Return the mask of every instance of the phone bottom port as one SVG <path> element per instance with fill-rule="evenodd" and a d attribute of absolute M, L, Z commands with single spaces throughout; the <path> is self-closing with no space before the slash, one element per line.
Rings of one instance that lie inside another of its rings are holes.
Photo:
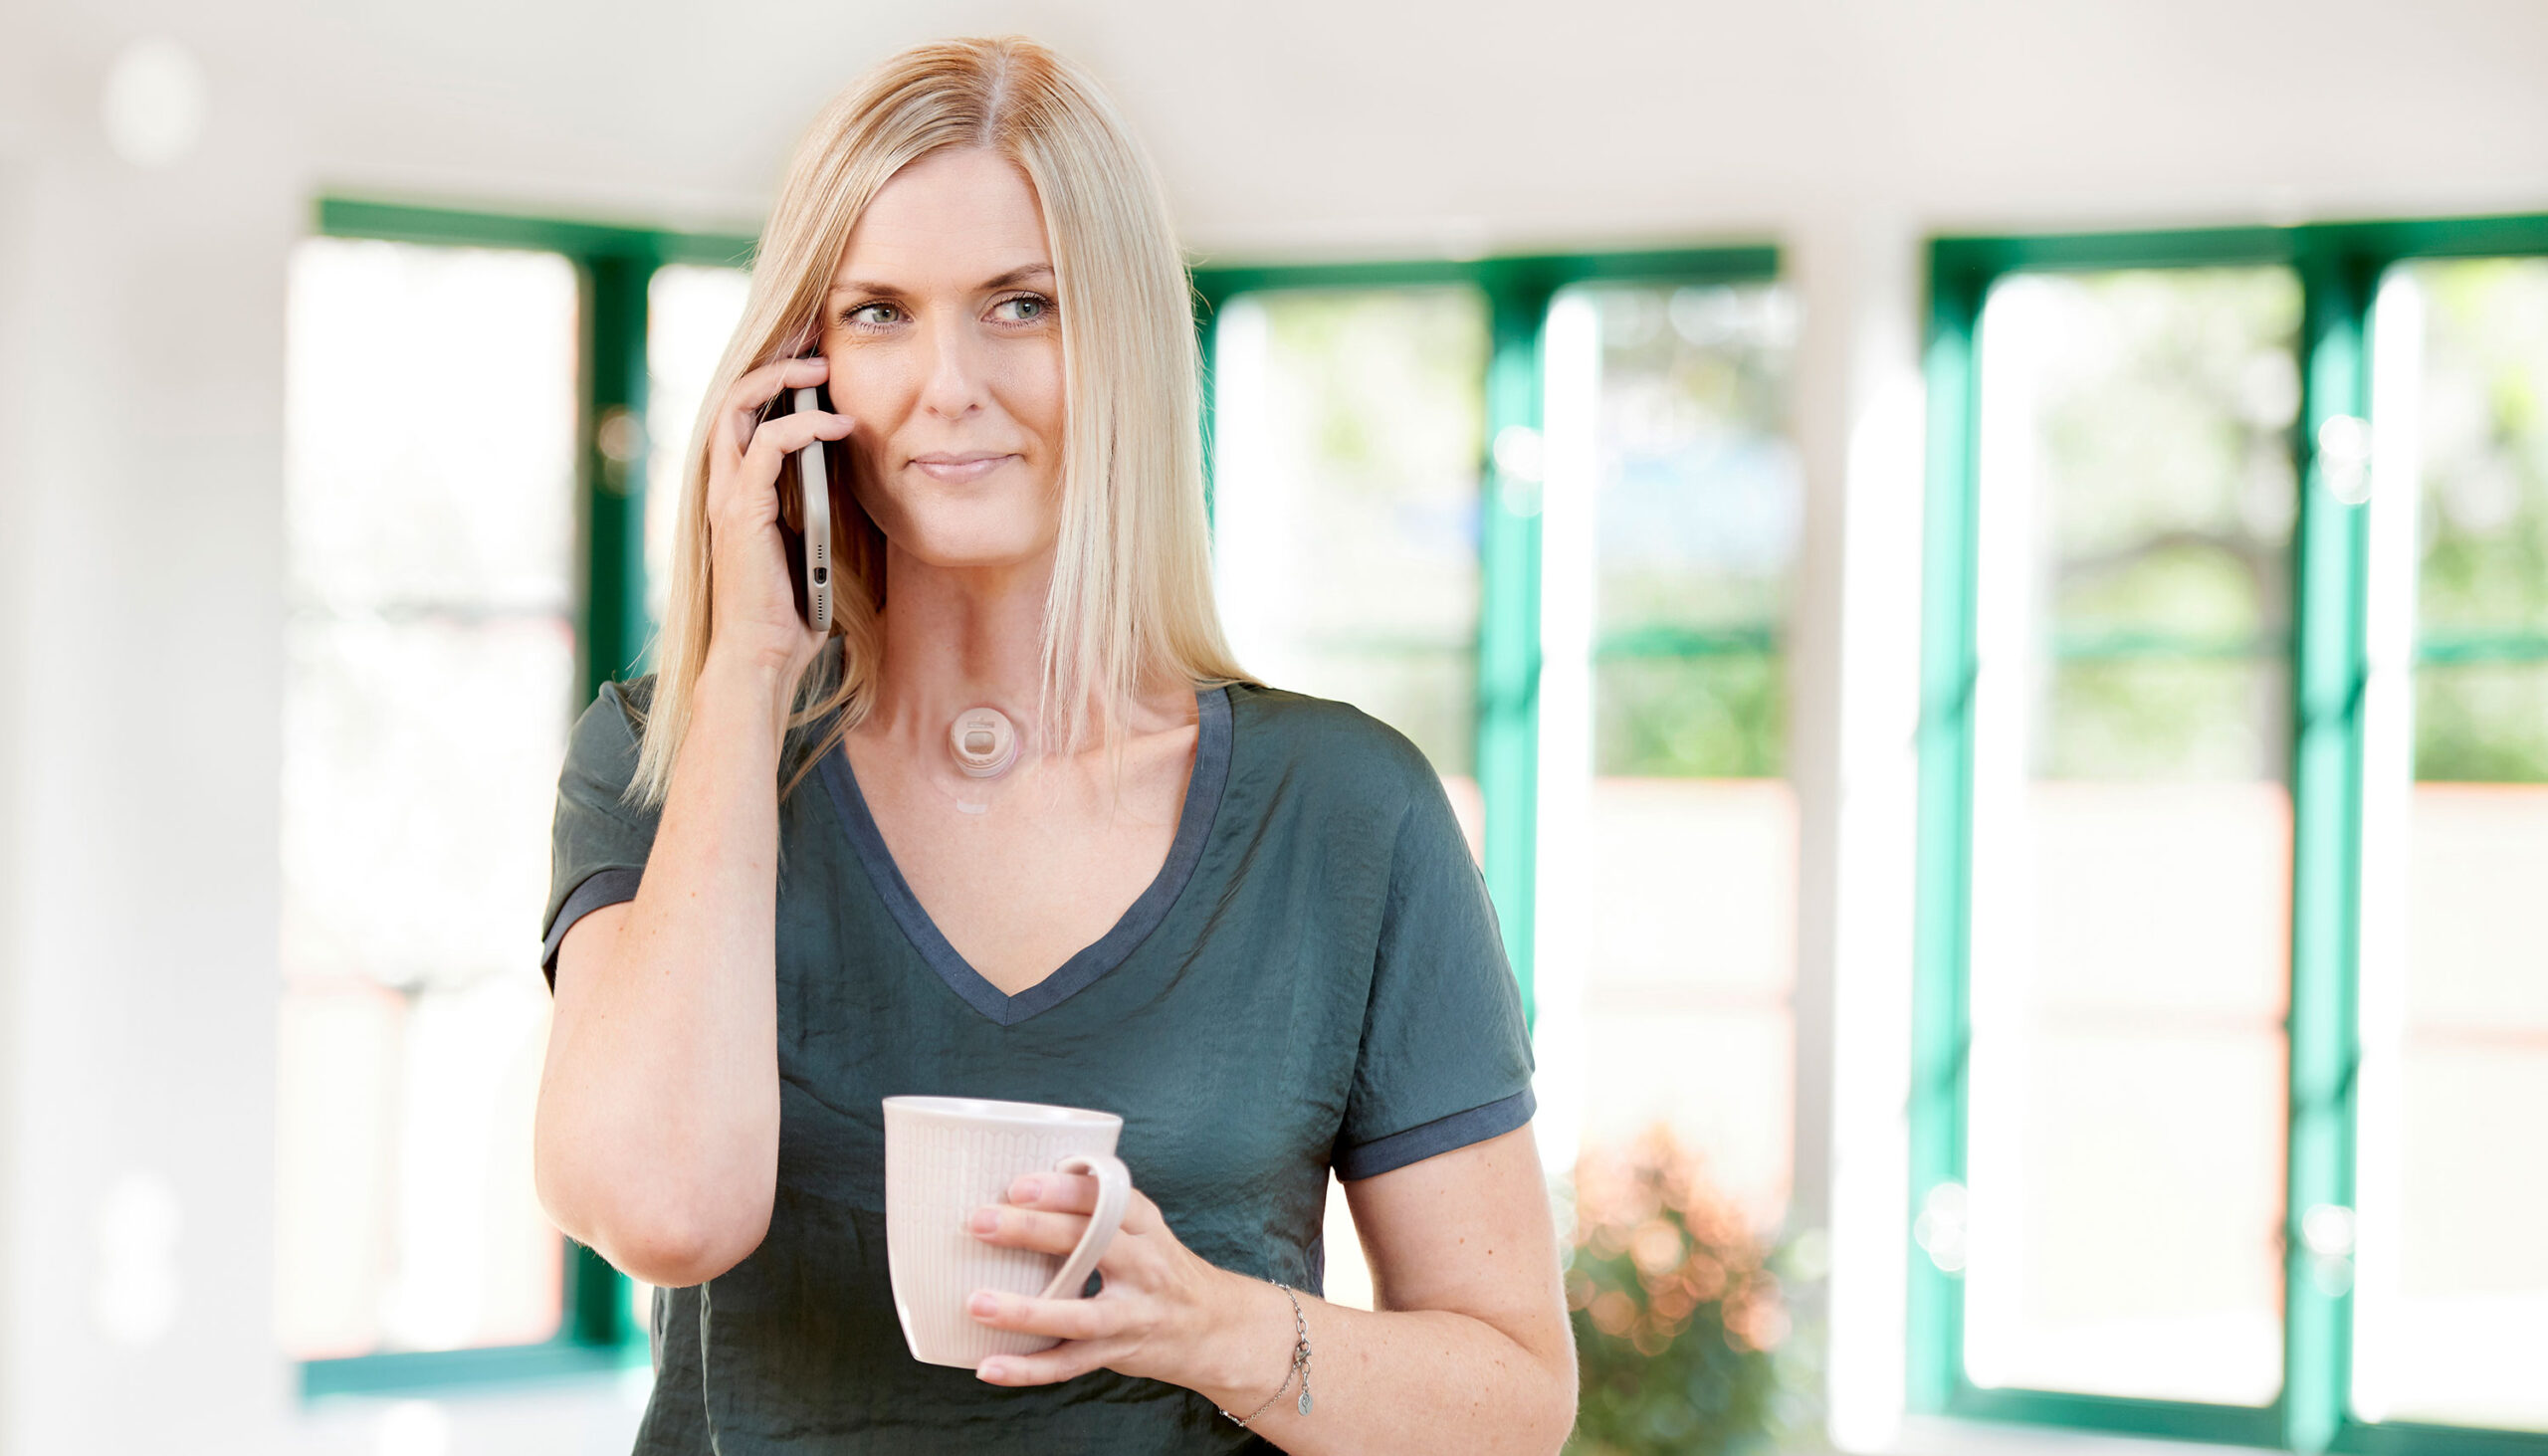
<path fill-rule="evenodd" d="M 823 585 L 828 583 L 828 568 L 824 566 L 815 566 L 813 573 L 813 580 L 816 585 Z"/>

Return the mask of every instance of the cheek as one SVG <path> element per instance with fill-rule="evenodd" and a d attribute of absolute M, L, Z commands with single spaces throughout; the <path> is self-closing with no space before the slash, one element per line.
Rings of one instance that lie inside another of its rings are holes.
<path fill-rule="evenodd" d="M 834 353 L 829 356 L 830 371 L 828 389 L 834 412 L 849 418 L 854 428 L 848 444 L 859 467 L 854 480 L 863 502 L 878 472 L 877 452 L 909 415 L 919 386 L 901 362 L 879 351 L 870 353 Z"/>
<path fill-rule="evenodd" d="M 1055 339 L 1046 344 L 1018 349 L 1015 357 L 1005 361 L 1001 392 L 1007 411 L 1044 445 L 1051 466 L 1058 471 L 1066 414 L 1066 398 L 1059 340 Z"/>
<path fill-rule="evenodd" d="M 854 350 L 829 353 L 829 392 L 835 412 L 848 416 L 865 434 L 869 426 L 889 426 L 908 413 L 919 386 L 918 378 L 908 359 L 886 350 Z"/>

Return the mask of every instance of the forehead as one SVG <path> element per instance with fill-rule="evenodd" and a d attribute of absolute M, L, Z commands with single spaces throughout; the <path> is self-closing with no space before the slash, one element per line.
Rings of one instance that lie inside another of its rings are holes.
<path fill-rule="evenodd" d="M 1051 264 L 1041 211 L 1031 185 L 1012 162 L 988 150 L 965 148 L 938 152 L 907 165 L 884 185 L 856 224 L 832 280 L 833 289 L 886 282 L 907 286 L 937 281 L 965 288 L 1032 264 Z"/>

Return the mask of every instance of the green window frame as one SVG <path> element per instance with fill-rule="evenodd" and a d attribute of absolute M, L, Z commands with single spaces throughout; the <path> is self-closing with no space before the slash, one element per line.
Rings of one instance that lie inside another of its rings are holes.
<path fill-rule="evenodd" d="M 1981 311 L 1992 284 L 2013 273 L 2240 265 L 2286 265 L 2301 283 L 2300 415 L 2291 441 L 2301 498 L 2293 541 L 2291 664 L 2293 849 L 2284 1284 L 2284 1385 L 2274 1403 L 2260 1408 L 1973 1386 L 1963 1369 L 1963 1284 L 1910 1240 L 1907 1399 L 1917 1412 L 2294 1450 L 2390 1456 L 2548 1456 L 2548 1434 L 2360 1419 L 2350 1412 L 2352 1294 L 2328 1292 L 2308 1273 L 2300 1210 L 2354 1206 L 2359 924 L 2368 514 L 2324 490 L 2314 455 L 2320 425 L 2336 416 L 2371 416 L 2370 309 L 2385 269 L 2420 258 L 2548 256 L 2548 215 L 2084 235 L 1933 239 L 1923 362 L 1928 397 L 1916 891 L 1910 1213 L 1965 1180 L 1976 624 Z M 2447 661 L 2465 653 L 2548 655 L 2548 643 L 2420 641 L 2418 662 Z M 2148 644 L 2078 644 L 2085 651 L 2124 651 Z"/>
<path fill-rule="evenodd" d="M 639 665 L 651 639 L 644 551 L 648 288 L 656 268 L 673 263 L 743 267 L 754 243 L 749 236 L 675 232 L 323 196 L 316 204 L 315 234 L 436 246 L 531 250 L 564 256 L 580 280 L 576 708 L 589 701 L 603 683 Z M 428 1352 L 394 1352 L 301 1361 L 303 1397 L 410 1393 L 619 1371 L 649 1363 L 649 1333 L 632 1317 L 630 1281 L 592 1251 L 568 1239 L 557 1335 L 537 1344 Z"/>
<path fill-rule="evenodd" d="M 1238 295 L 1286 291 L 1466 287 L 1482 293 L 1488 306 L 1488 356 L 1481 386 L 1485 407 L 1476 447 L 1480 482 L 1480 598 L 1475 699 L 1475 763 L 1485 811 L 1484 873 L 1528 1016 L 1537 1015 L 1533 964 L 1538 785 L 1541 538 L 1538 482 L 1509 476 L 1499 465 L 1495 443 L 1508 429 L 1543 430 L 1543 336 L 1551 304 L 1570 285 L 1603 282 L 1698 286 L 1774 281 L 1779 277 L 1780 252 L 1772 245 L 1442 260 L 1248 266 L 1204 264 L 1191 269 L 1206 376 L 1203 413 L 1208 471 L 1213 414 L 1214 319 L 1221 306 Z M 1594 644 L 1595 657 L 1690 659 L 1762 649 L 1756 634 L 1621 633 Z"/>

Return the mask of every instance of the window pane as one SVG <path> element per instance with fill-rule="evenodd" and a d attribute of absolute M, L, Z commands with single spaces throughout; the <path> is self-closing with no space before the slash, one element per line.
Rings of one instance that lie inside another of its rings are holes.
<path fill-rule="evenodd" d="M 734 268 L 670 265 L 658 269 L 650 280 L 648 310 L 648 400 L 649 461 L 645 527 L 650 619 L 659 625 L 664 617 L 681 493 L 694 431 L 709 383 L 742 316 L 748 291 L 749 274 Z"/>
<path fill-rule="evenodd" d="M 1595 768 L 1604 775 L 1687 777 L 1776 777 L 1783 772 L 1786 755 L 1787 688 L 1784 657 L 1777 652 L 1737 646 L 1720 650 L 1664 651 L 1649 657 L 1621 654 L 1596 662 L 1593 675 Z"/>
<path fill-rule="evenodd" d="M 572 628 L 559 617 L 334 619 L 298 613 L 289 626 L 283 968 L 290 981 L 355 975 L 392 987 L 464 985 L 488 976 L 520 975 L 547 885 L 549 824 L 574 673 Z"/>
<path fill-rule="evenodd" d="M 1794 308 L 1783 286 L 1762 283 L 1688 288 L 1602 286 L 1578 291 L 1593 308 L 1599 342 L 1598 624 L 1605 635 L 1669 627 L 1697 631 L 1764 631 L 1782 624 L 1791 588 L 1802 507 L 1797 460 L 1784 430 L 1795 327 Z"/>
<path fill-rule="evenodd" d="M 1581 955 L 1584 1143 L 1613 1149 L 1658 1122 L 1698 1154 L 1710 1184 L 1770 1229 L 1784 1212 L 1792 1174 L 1793 1015 L 1798 821 L 1794 795 L 1784 778 L 1786 719 L 1783 643 L 1803 504 L 1799 467 L 1784 432 L 1795 313 L 1782 286 L 1764 283 L 1729 286 L 1596 286 L 1572 291 L 1557 307 L 1583 309 L 1592 348 L 1551 347 L 1553 401 L 1570 388 L 1554 371 L 1591 369 L 1592 508 L 1586 568 L 1559 558 L 1577 537 L 1560 521 L 1544 569 L 1561 592 L 1565 572 L 1591 571 L 1590 773 L 1580 826 L 1561 818 L 1543 829 L 1580 842 L 1547 844 L 1543 859 L 1581 859 L 1569 915 Z"/>
<path fill-rule="evenodd" d="M 1966 1369 L 1977 1384 L 2246 1404 L 2269 1403 L 2281 1382 L 2279 1221 L 2283 1198 L 2290 841 L 2286 599 L 2296 494 L 2287 440 L 2296 410 L 2297 282 L 2278 268 L 2014 278 L 1993 291 L 1983 313 L 1979 687 L 1975 769 Z"/>
<path fill-rule="evenodd" d="M 2548 1248 L 2536 1235 L 2548 1200 L 2548 1144 L 2532 1132 L 2548 1094 L 2548 935 L 2537 888 L 2548 878 L 2548 260 L 2413 264 L 2390 278 L 2378 303 L 2371 624 L 2374 658 L 2367 753 L 2355 1404 L 2365 1417 L 2548 1430 Z"/>
<path fill-rule="evenodd" d="M 1219 311 L 1215 336 L 1214 534 L 1220 610 L 1240 662 L 1275 686 L 1351 702 L 1402 731 L 1426 753 L 1474 824 L 1474 655 L 1479 615 L 1479 489 L 1487 326 L 1484 299 L 1472 290 L 1444 288 L 1338 292 L 1274 292 L 1234 298 Z"/>
<path fill-rule="evenodd" d="M 545 885 L 547 825 L 575 681 L 572 617 L 577 288 L 572 268 L 555 256 L 317 239 L 294 254 L 289 319 L 286 683 L 283 761 L 278 1302 L 279 1340 L 296 1358 L 520 1343 L 547 1338 L 558 1326 L 561 1244 L 531 1191 L 529 1131 L 547 1007 L 533 964 L 532 934 Z"/>
<path fill-rule="evenodd" d="M 287 488 L 291 554 L 286 568 L 299 605 L 340 612 L 459 602 L 562 614 L 572 595 L 576 297 L 570 268 L 555 256 L 417 247 L 384 242 L 315 238 L 299 246 L 292 264 L 288 376 Z"/>
<path fill-rule="evenodd" d="M 2548 780 L 2548 664 L 2530 662 L 2428 663 L 2418 666 L 2414 683 L 2415 777 L 2427 782 L 2524 783 Z M 2533 650 L 2548 649 L 2548 640 L 2541 640 Z"/>

